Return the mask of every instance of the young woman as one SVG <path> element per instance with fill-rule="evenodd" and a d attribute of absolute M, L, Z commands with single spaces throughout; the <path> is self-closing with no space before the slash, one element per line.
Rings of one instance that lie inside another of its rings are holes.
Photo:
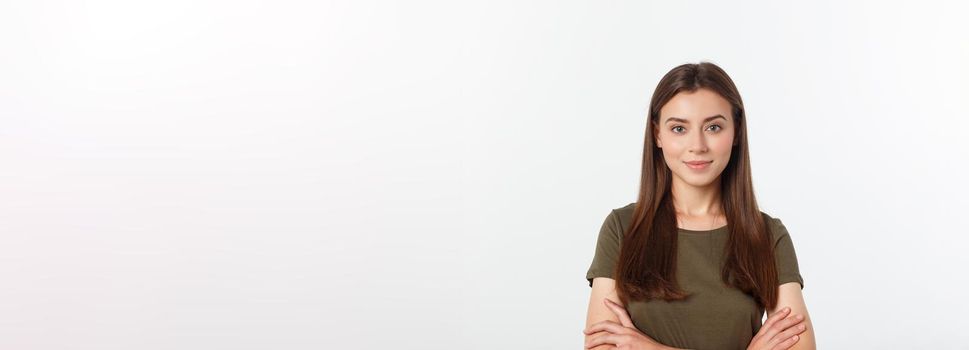
<path fill-rule="evenodd" d="M 612 210 L 601 227 L 593 260 L 586 277 L 592 287 L 585 332 L 586 349 L 815 349 L 814 330 L 801 293 L 803 286 L 791 237 L 781 220 L 760 211 L 754 196 L 743 103 L 735 84 L 721 68 L 709 62 L 679 65 L 662 77 L 651 99 L 645 137 L 640 189 L 637 202 Z M 761 324 L 766 309 L 768 319 Z"/>

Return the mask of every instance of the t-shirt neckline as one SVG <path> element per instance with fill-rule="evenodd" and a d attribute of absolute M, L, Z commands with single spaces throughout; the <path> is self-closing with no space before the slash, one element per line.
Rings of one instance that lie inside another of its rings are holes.
<path fill-rule="evenodd" d="M 710 230 L 691 230 L 682 228 L 678 228 L 679 233 L 683 234 L 700 235 L 705 235 L 715 233 L 722 232 L 727 230 L 728 225 L 726 225 Z"/>

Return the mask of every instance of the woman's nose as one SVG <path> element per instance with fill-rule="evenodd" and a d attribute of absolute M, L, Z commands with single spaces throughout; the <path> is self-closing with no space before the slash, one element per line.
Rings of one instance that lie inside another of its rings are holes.
<path fill-rule="evenodd" d="M 705 137 L 701 134 L 696 136 L 693 141 L 691 145 L 690 151 L 694 153 L 702 153 L 707 151 L 706 142 Z"/>

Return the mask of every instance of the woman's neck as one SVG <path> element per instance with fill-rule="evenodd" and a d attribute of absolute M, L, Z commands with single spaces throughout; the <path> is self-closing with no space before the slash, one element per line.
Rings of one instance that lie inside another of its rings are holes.
<path fill-rule="evenodd" d="M 709 186 L 703 187 L 692 186 L 678 181 L 674 181 L 671 188 L 674 206 L 678 215 L 689 217 L 715 217 L 723 215 L 722 210 L 721 190 L 719 185 L 719 181 L 713 181 Z"/>

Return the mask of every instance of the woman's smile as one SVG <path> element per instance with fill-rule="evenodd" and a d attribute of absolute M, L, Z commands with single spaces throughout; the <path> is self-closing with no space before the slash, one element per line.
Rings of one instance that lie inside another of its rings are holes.
<path fill-rule="evenodd" d="M 707 169 L 712 162 L 713 161 L 693 161 L 689 162 L 683 162 L 690 168 L 696 170 L 703 170 Z"/>

